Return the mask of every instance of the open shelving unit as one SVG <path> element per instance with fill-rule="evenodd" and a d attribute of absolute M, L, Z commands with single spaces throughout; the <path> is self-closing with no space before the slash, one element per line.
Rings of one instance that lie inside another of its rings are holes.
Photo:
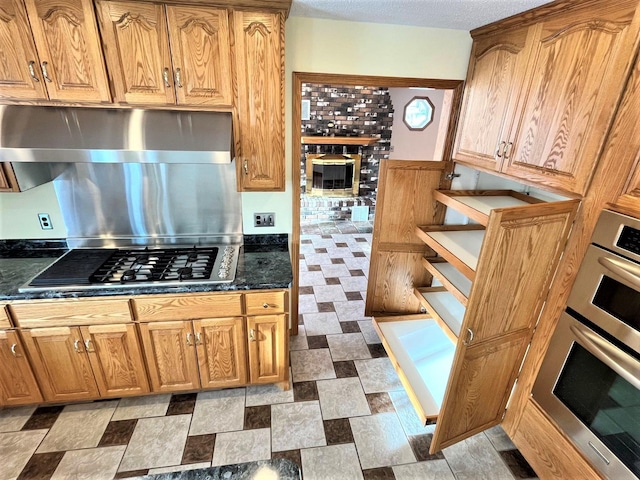
<path fill-rule="evenodd" d="M 539 313 L 578 205 L 576 199 L 548 203 L 521 193 L 505 190 L 477 191 L 450 191 L 433 191 L 434 200 L 463 214 L 473 222 L 465 225 L 428 225 L 415 227 L 416 236 L 435 253 L 421 259 L 422 267 L 433 277 L 432 285 L 425 287 L 416 286 L 413 293 L 429 315 L 374 317 L 373 322 L 420 419 L 426 424 L 436 422 L 431 452 L 454 443 L 478 426 L 478 431 L 499 423 Z"/>

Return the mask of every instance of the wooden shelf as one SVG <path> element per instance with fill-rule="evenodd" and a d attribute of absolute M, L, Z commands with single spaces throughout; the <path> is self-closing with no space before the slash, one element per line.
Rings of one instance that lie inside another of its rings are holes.
<path fill-rule="evenodd" d="M 472 281 L 475 279 L 475 272 L 485 232 L 481 225 L 432 225 L 428 226 L 420 226 L 416 227 L 416 234 L 429 246 L 461 272 L 467 278 Z"/>
<path fill-rule="evenodd" d="M 425 268 L 434 278 L 434 280 L 440 282 L 448 291 L 452 293 L 461 304 L 466 307 L 471 290 L 472 282 L 450 263 L 440 257 L 434 257 L 432 258 L 422 258 L 422 264 Z M 439 286 L 434 284 L 431 286 Z"/>
<path fill-rule="evenodd" d="M 415 288 L 414 293 L 420 302 L 422 306 L 424 306 L 431 316 L 438 324 L 453 344 L 457 343 L 466 309 L 452 294 L 443 287 L 426 287 L 424 288 Z"/>
<path fill-rule="evenodd" d="M 395 367 L 411 401 L 423 424 L 434 422 L 439 414 L 452 366 L 455 350 L 455 346 L 434 319 L 425 318 L 393 317 L 374 318 L 373 323 L 391 360 Z"/>
<path fill-rule="evenodd" d="M 380 140 L 378 137 L 359 137 L 349 136 L 351 137 L 343 136 L 303 136 L 300 143 L 305 144 L 330 145 L 355 145 L 366 146 L 374 144 Z"/>
<path fill-rule="evenodd" d="M 489 216 L 492 210 L 516 207 L 520 207 L 533 204 L 544 203 L 542 200 L 517 192 L 510 190 L 484 190 L 480 191 L 472 190 L 443 190 L 439 191 L 434 191 L 434 199 L 443 204 L 450 207 L 471 219 L 485 226 L 487 225 Z"/>

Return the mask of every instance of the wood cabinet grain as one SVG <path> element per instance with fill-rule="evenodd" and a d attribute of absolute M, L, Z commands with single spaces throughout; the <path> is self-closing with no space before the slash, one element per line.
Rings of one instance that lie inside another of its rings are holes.
<path fill-rule="evenodd" d="M 286 321 L 286 315 L 264 315 L 247 317 L 247 323 L 249 342 L 249 371 L 251 383 L 259 384 L 266 383 L 285 382 L 288 377 L 288 331 Z"/>
<path fill-rule="evenodd" d="M 10 406 L 37 403 L 41 402 L 43 398 L 41 394 L 22 343 L 16 330 L 0 330 L 0 382 L 0 406 Z"/>
<path fill-rule="evenodd" d="M 223 318 L 196 320 L 193 325 L 195 331 L 200 377 L 203 388 L 229 387 L 245 385 L 248 381 L 247 374 L 247 364 L 245 319 L 241 317 Z"/>

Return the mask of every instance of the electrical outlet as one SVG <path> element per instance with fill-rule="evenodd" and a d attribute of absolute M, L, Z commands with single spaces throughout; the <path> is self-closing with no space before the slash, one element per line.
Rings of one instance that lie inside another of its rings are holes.
<path fill-rule="evenodd" d="M 38 216 L 41 228 L 44 230 L 53 229 L 53 226 L 51 222 L 50 217 L 48 213 L 39 213 Z"/>
<path fill-rule="evenodd" d="M 268 213 L 254 213 L 254 227 L 271 227 L 275 226 L 275 213 L 272 212 Z"/>

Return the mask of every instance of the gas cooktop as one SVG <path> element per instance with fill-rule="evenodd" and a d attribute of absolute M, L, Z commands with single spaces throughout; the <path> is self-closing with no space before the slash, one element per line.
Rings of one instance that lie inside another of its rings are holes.
<path fill-rule="evenodd" d="M 103 288 L 125 288 L 151 286 L 174 286 L 197 283 L 202 284 L 227 283 L 234 280 L 237 264 L 239 247 L 235 245 L 204 246 L 131 249 L 96 249 L 86 248 L 72 249 L 18 290 L 23 292 L 49 290 L 53 289 L 73 291 Z"/>

